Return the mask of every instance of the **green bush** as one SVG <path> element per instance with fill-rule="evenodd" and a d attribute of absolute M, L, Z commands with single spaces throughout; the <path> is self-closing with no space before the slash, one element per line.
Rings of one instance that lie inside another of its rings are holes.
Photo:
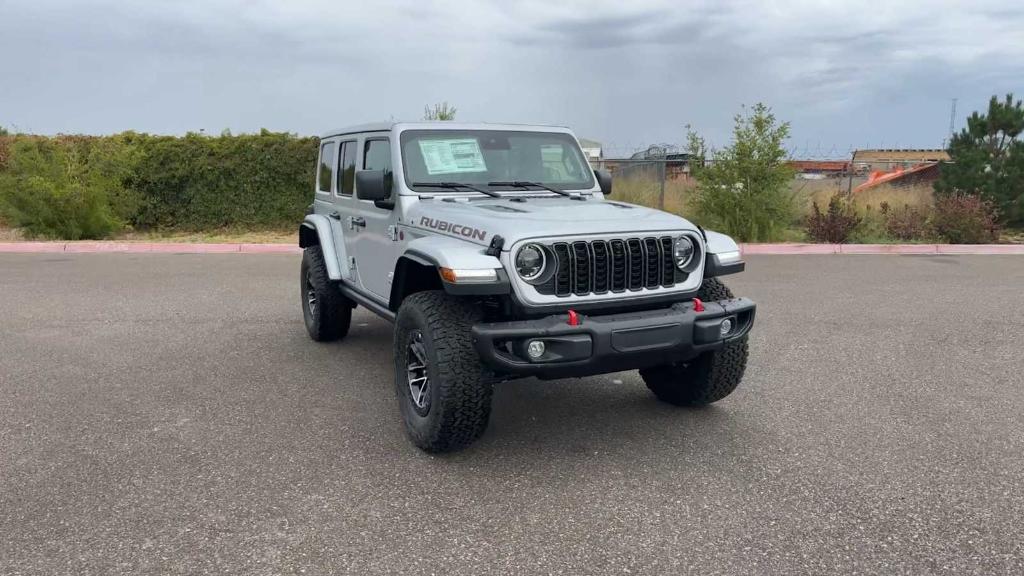
<path fill-rule="evenodd" d="M 317 147 L 316 138 L 299 138 L 286 134 L 276 134 L 264 131 L 258 135 L 224 136 L 213 138 L 192 134 L 183 138 L 151 137 L 138 167 L 129 181 L 129 187 L 135 192 L 141 203 L 133 223 L 137 227 L 200 230 L 230 226 L 268 228 L 294 224 L 299 220 L 310 202 Z"/>
<path fill-rule="evenodd" d="M 88 159 L 89 151 L 94 139 L 65 137 L 54 139 L 35 137 L 18 137 L 6 144 L 6 157 L 0 169 L 0 212 L 9 225 L 22 228 L 27 236 L 60 239 L 86 239 L 103 238 L 120 228 L 121 224 L 110 208 L 108 197 L 108 185 L 91 166 Z"/>
<path fill-rule="evenodd" d="M 293 225 L 301 219 L 310 201 L 317 139 L 264 131 L 257 134 L 233 136 L 228 132 L 216 138 L 191 133 L 184 137 L 156 136 L 127 132 L 107 137 L 71 136 L 46 137 L 25 135 L 0 136 L 0 218 L 34 236 L 70 239 L 103 237 L 124 228 L 194 231 L 231 227 L 268 230 Z"/>
<path fill-rule="evenodd" d="M 12 224 L 23 229 L 27 236 L 71 240 L 104 238 L 119 228 L 119 224 L 111 213 L 106 197 L 100 189 L 73 182 L 62 186 L 38 176 L 29 176 L 4 195 L 7 208 L 7 216 Z"/>
<path fill-rule="evenodd" d="M 885 214 L 880 210 L 876 210 L 869 204 L 864 206 L 859 213 L 860 221 L 848 238 L 848 243 L 862 243 L 866 244 L 887 243 L 892 240 L 886 229 Z"/>

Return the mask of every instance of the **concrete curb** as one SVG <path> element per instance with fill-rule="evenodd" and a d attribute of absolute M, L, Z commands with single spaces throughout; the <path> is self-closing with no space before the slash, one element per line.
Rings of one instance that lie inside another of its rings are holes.
<path fill-rule="evenodd" d="M 301 248 L 291 244 L 220 243 L 162 243 L 114 242 L 0 242 L 0 253 L 160 253 L 193 254 L 242 253 L 251 254 L 301 254 Z M 970 245 L 916 244 L 742 244 L 741 249 L 744 255 L 810 255 L 833 254 L 905 254 L 1024 255 L 1024 244 Z"/>
<path fill-rule="evenodd" d="M 1024 244 L 994 244 L 972 245 L 930 244 L 742 244 L 740 247 L 743 254 L 788 255 L 819 254 L 941 254 L 999 255 L 1013 254 L 1024 255 Z"/>

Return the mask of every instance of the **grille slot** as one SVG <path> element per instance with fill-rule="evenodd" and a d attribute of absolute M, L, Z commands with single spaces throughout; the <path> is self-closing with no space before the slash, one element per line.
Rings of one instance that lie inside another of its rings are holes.
<path fill-rule="evenodd" d="M 611 255 L 611 290 L 615 292 L 620 292 L 626 289 L 626 283 L 627 258 L 625 244 L 622 240 L 615 239 L 608 242 Z"/>
<path fill-rule="evenodd" d="M 679 278 L 673 262 L 673 238 L 669 236 L 565 242 L 549 244 L 556 268 L 551 280 L 535 287 L 540 294 L 560 296 L 598 294 L 613 292 L 635 291 L 674 286 L 676 282 L 685 280 L 685 275 Z"/>
<path fill-rule="evenodd" d="M 637 239 L 628 239 L 626 243 L 628 259 L 628 290 L 640 290 L 643 286 L 643 279 L 644 265 L 643 260 L 644 256 L 641 242 Z"/>
<path fill-rule="evenodd" d="M 565 296 L 570 294 L 571 290 L 572 266 L 572 262 L 570 258 L 568 244 L 564 243 L 557 243 L 551 246 L 556 258 L 557 267 L 555 275 L 555 294 L 559 296 Z"/>
<path fill-rule="evenodd" d="M 674 250 L 674 242 L 672 238 L 668 237 L 663 237 L 659 239 L 662 251 L 662 286 L 668 287 L 674 285 L 675 267 L 673 252 Z"/>
<path fill-rule="evenodd" d="M 593 292 L 601 294 L 609 291 L 610 278 L 609 269 L 609 253 L 608 242 L 604 241 L 593 241 L 590 246 L 592 251 L 593 271 Z"/>
<path fill-rule="evenodd" d="M 643 241 L 645 256 L 645 287 L 650 288 L 654 288 L 660 285 L 660 280 L 659 275 L 662 270 L 660 252 L 660 244 L 656 238 L 645 238 Z"/>
<path fill-rule="evenodd" d="M 582 241 L 578 241 L 571 244 L 574 269 L 572 276 L 573 280 L 572 292 L 578 295 L 585 295 L 591 291 L 591 267 L 590 250 L 587 242 Z"/>

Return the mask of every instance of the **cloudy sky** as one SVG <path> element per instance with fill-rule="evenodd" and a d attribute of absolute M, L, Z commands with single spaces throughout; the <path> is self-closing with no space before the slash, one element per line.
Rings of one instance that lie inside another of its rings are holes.
<path fill-rule="evenodd" d="M 792 125 L 791 147 L 814 154 L 857 147 L 939 147 L 948 131 L 951 98 L 959 98 L 960 124 L 968 111 L 984 106 L 992 93 L 1024 95 L 1024 4 L 1019 0 L 958 2 L 932 1 L 868 2 L 631 0 L 627 1 L 481 0 L 447 2 L 424 0 L 122 0 L 0 0 L 0 125 L 40 133 L 108 133 L 131 129 L 158 133 L 246 131 L 262 127 L 313 135 L 329 127 L 382 119 L 418 119 L 426 103 L 446 100 L 458 106 L 458 119 L 566 124 L 622 153 L 656 142 L 681 142 L 688 123 L 717 144 L 727 143 L 732 116 L 745 104 L 764 101 Z"/>

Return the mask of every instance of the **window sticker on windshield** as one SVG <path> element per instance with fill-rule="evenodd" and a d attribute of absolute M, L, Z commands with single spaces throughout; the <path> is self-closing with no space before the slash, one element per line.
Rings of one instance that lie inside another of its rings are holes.
<path fill-rule="evenodd" d="M 487 168 L 478 141 L 472 138 L 464 139 L 442 139 L 436 140 L 424 139 L 418 141 L 418 143 L 429 175 L 441 174 L 479 172 L 486 172 Z"/>

